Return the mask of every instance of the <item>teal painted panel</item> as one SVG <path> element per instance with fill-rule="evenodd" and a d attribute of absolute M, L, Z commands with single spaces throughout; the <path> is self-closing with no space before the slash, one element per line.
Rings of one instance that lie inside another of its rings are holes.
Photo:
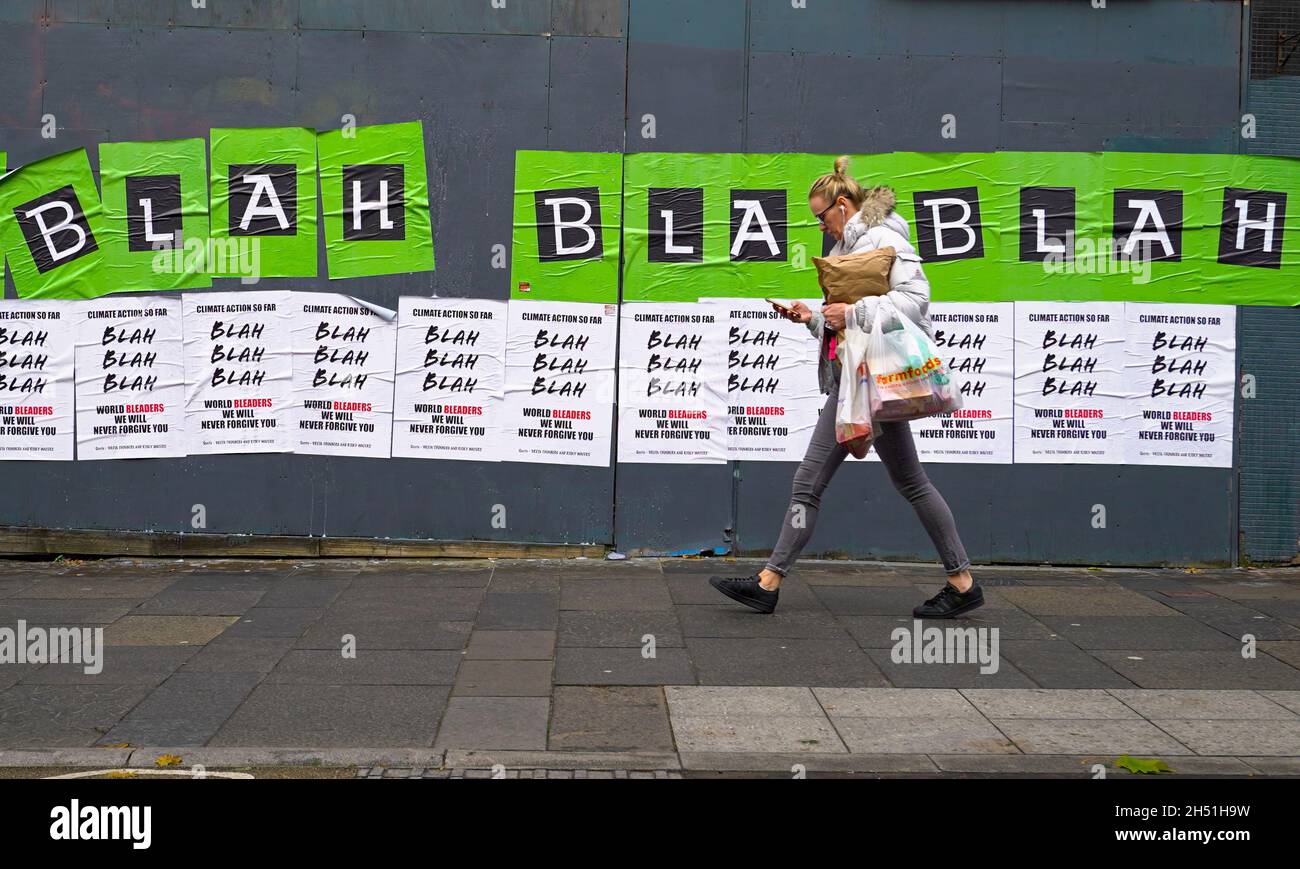
<path fill-rule="evenodd" d="M 1238 362 L 1241 375 L 1254 377 L 1255 397 L 1238 399 L 1238 463 L 1240 475 L 1240 541 L 1242 556 L 1252 562 L 1288 562 L 1300 555 L 1300 430 L 1295 423 L 1300 417 L 1300 381 L 1294 375 L 1300 364 L 1300 308 L 1240 306 L 1238 312 L 1240 339 Z"/>
<path fill-rule="evenodd" d="M 696 0 L 631 0 L 629 27 L 629 39 L 636 43 L 655 43 L 697 48 L 726 49 L 742 50 L 746 45 L 746 0 L 709 0 L 703 3 Z"/>

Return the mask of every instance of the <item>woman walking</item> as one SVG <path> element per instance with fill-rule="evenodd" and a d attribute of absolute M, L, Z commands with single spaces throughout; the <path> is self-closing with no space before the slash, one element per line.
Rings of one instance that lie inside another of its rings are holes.
<path fill-rule="evenodd" d="M 819 387 L 828 396 L 803 460 L 794 477 L 791 499 L 776 546 L 765 568 L 753 576 L 735 578 L 713 577 L 709 582 L 723 594 L 762 613 L 773 613 L 779 597 L 779 587 L 813 533 L 823 492 L 849 451 L 835 436 L 835 423 L 841 367 L 834 353 L 834 332 L 845 329 L 871 330 L 880 297 L 867 296 L 853 304 L 826 304 L 818 314 L 796 301 L 786 316 L 793 321 L 804 323 L 821 342 L 818 367 Z M 890 274 L 890 290 L 886 295 L 896 310 L 933 337 L 928 313 L 930 291 L 917 254 L 910 242 L 907 222 L 893 210 L 897 199 L 889 187 L 864 188 L 846 172 L 848 157 L 837 158 L 833 172 L 817 178 L 809 192 L 808 205 L 823 231 L 838 239 L 830 255 L 854 254 L 890 246 L 897 252 Z M 920 465 L 908 422 L 879 422 L 874 424 L 874 445 L 896 489 L 912 505 L 938 551 L 949 579 L 939 593 L 912 610 L 917 618 L 953 618 L 983 605 L 982 588 L 972 580 L 968 559 L 949 508 Z"/>

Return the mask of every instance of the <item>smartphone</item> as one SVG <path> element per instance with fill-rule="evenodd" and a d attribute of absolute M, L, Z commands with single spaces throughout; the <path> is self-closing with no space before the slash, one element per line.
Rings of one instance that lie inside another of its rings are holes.
<path fill-rule="evenodd" d="M 789 315 L 794 313 L 793 309 L 786 305 L 770 298 L 765 298 L 765 301 L 773 305 L 784 314 Z"/>

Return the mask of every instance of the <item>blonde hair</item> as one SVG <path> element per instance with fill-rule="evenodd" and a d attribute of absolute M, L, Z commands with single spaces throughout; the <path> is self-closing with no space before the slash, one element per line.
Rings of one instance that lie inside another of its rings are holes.
<path fill-rule="evenodd" d="M 850 159 L 846 154 L 834 160 L 834 170 L 817 178 L 813 183 L 808 194 L 809 198 L 820 195 L 829 207 L 842 196 L 856 207 L 860 207 L 865 199 L 867 191 L 851 176 L 846 172 Z"/>

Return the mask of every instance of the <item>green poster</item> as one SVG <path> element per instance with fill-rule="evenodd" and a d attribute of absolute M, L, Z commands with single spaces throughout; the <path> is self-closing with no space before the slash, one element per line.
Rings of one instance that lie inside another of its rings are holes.
<path fill-rule="evenodd" d="M 38 160 L 0 178 L 0 243 L 5 251 L 18 295 L 24 298 L 92 298 L 110 293 L 116 289 L 104 281 L 102 244 L 105 230 L 100 200 L 86 151 L 81 149 Z"/>
<path fill-rule="evenodd" d="M 211 220 L 208 270 L 213 276 L 244 277 L 309 277 L 317 275 L 317 222 L 316 131 L 304 128 L 211 129 Z"/>
<path fill-rule="evenodd" d="M 511 258 L 511 298 L 602 303 L 617 303 L 620 247 L 620 211 L 623 157 L 617 153 L 520 151 L 516 153 L 514 216 Z"/>
<path fill-rule="evenodd" d="M 106 282 L 116 290 L 139 290 L 160 291 L 212 286 L 206 267 L 208 240 L 208 183 L 205 142 L 201 138 L 157 142 L 101 144 L 99 150 L 102 193 L 105 221 L 105 236 L 102 243 Z"/>
<path fill-rule="evenodd" d="M 1035 152 L 899 153 L 854 156 L 848 172 L 865 186 L 888 184 L 897 192 L 897 214 L 908 222 L 910 240 L 920 253 L 935 301 L 1091 300 L 1268 305 L 1300 304 L 1300 213 L 1300 161 L 1288 158 L 1229 155 Z M 805 199 L 814 178 L 832 169 L 835 154 L 629 154 L 625 159 L 624 300 L 689 301 L 705 296 L 802 297 L 819 295 L 811 257 L 822 253 L 824 242 Z"/>
<path fill-rule="evenodd" d="M 423 132 L 420 121 L 323 132 L 317 136 L 322 204 L 329 275 L 330 279 L 431 271 L 434 265 Z"/>

